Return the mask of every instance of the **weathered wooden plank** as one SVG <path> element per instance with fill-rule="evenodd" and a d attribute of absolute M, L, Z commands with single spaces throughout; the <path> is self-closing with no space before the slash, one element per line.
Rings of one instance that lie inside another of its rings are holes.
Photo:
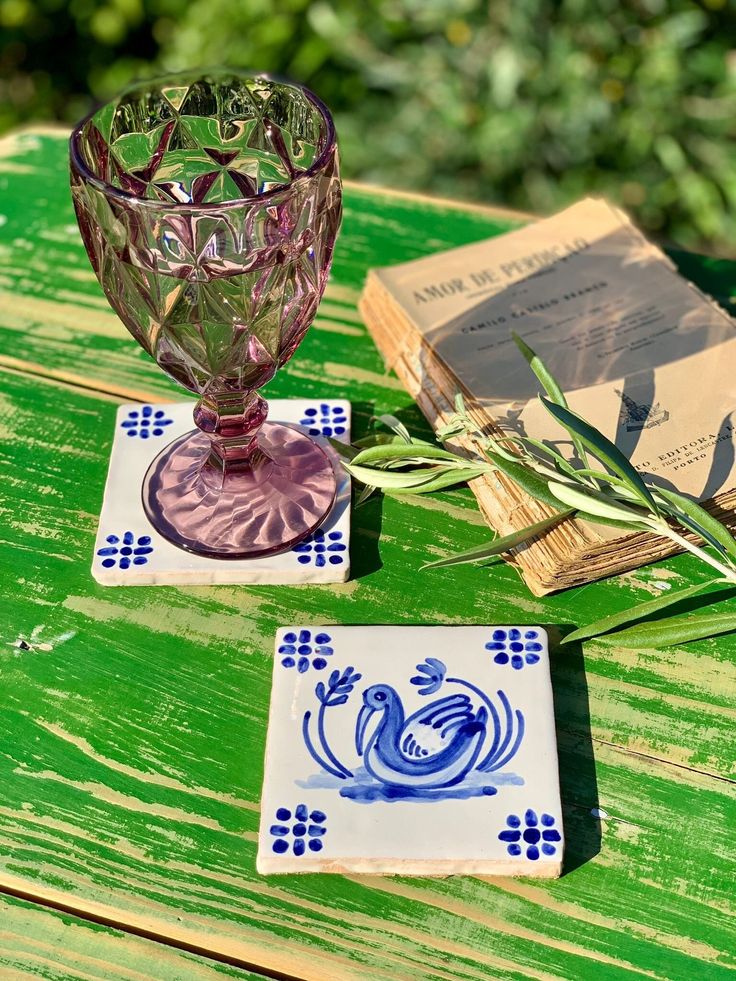
<path fill-rule="evenodd" d="M 258 981 L 262 976 L 243 969 L 216 962 L 114 929 L 13 897 L 0 895 L 0 974 L 5 981 L 33 978 L 61 981 L 155 981 L 213 981 L 217 978 L 236 977 L 244 981 Z"/>
<path fill-rule="evenodd" d="M 554 675 L 571 871 L 553 887 L 462 879 L 425 883 L 315 876 L 263 879 L 255 873 L 255 844 L 274 628 L 283 621 L 479 622 L 518 618 L 526 588 L 503 566 L 484 576 L 482 590 L 468 569 L 438 593 L 434 579 L 416 574 L 417 545 L 436 537 L 437 512 L 394 500 L 378 501 L 354 513 L 358 579 L 342 586 L 104 590 L 90 580 L 88 566 L 115 402 L 89 391 L 6 372 L 2 409 L 5 431 L 13 434 L 12 459 L 1 451 L 6 481 L 4 548 L 18 577 L 3 577 L 0 603 L 12 612 L 0 658 L 0 884 L 23 885 L 41 896 L 68 895 L 86 913 L 106 911 L 136 929 L 145 921 L 178 941 L 198 939 L 214 951 L 309 977 L 352 977 L 461 978 L 518 976 L 603 977 L 650 973 L 656 977 L 687 977 L 696 961 L 707 960 L 714 977 L 734 962 L 732 863 L 734 846 L 722 832 L 734 819 L 735 785 L 719 776 L 732 766 L 727 696 L 714 681 L 729 664 L 707 641 L 688 662 L 683 654 L 637 658 L 600 652 L 556 655 Z M 458 493 L 442 527 L 460 541 L 479 528 L 467 525 Z M 569 613 L 560 597 L 537 604 L 529 619 L 567 620 Z M 38 428 L 37 405 L 54 405 L 53 426 Z M 380 522 L 391 531 L 380 538 L 380 569 L 374 537 Z M 596 807 L 610 815 L 602 824 L 590 812 Z M 13 645 L 21 638 L 32 646 L 24 651 Z M 709 672 L 696 669 L 707 656 Z"/>
<path fill-rule="evenodd" d="M 612 583 L 597 584 L 543 601 L 532 599 L 511 568 L 416 571 L 425 558 L 481 542 L 487 535 L 468 492 L 457 491 L 422 501 L 374 500 L 354 513 L 353 581 L 340 586 L 104 590 L 92 583 L 88 569 L 116 403 L 127 393 L 167 399 L 176 391 L 109 315 L 78 241 L 66 193 L 63 140 L 29 135 L 7 149 L 0 183 L 1 286 L 10 294 L 0 306 L 0 360 L 17 370 L 0 373 L 3 552 L 7 557 L 0 587 L 5 633 L 0 650 L 0 884 L 70 901 L 89 915 L 111 915 L 136 930 L 147 923 L 173 939 L 309 978 L 662 977 L 726 977 L 734 968 L 733 844 L 726 830 L 734 824 L 733 688 L 735 643 L 729 637 L 667 652 L 625 652 L 594 645 L 556 655 L 553 667 L 569 854 L 566 875 L 556 884 L 452 879 L 442 882 L 314 876 L 264 879 L 254 872 L 255 845 L 273 630 L 283 621 L 472 623 L 523 619 L 554 625 L 582 622 L 702 574 L 694 560 L 684 556 Z M 352 398 L 359 432 L 373 412 L 391 411 L 424 433 L 423 421 L 394 378 L 386 375 L 355 314 L 354 302 L 366 265 L 406 258 L 508 228 L 481 212 L 350 189 L 334 277 L 317 324 L 291 364 L 268 389 L 275 395 L 320 394 L 328 377 L 331 394 Z M 46 177 L 38 204 L 39 173 Z"/>

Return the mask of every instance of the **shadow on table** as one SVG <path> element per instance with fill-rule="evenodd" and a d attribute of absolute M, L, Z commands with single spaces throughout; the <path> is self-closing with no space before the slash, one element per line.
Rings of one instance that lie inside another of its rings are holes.
<path fill-rule="evenodd" d="M 598 816 L 599 800 L 590 721 L 589 697 L 583 652 L 580 644 L 560 647 L 560 639 L 574 628 L 570 625 L 547 626 L 550 639 L 550 658 L 557 734 L 563 819 L 566 840 L 563 874 L 567 874 L 590 860 L 601 850 L 601 824 Z"/>
<path fill-rule="evenodd" d="M 359 579 L 379 570 L 382 566 L 379 548 L 380 535 L 382 526 L 383 496 L 377 492 L 361 505 L 355 504 L 364 486 L 354 481 L 351 514 L 351 580 Z M 373 402 L 361 401 L 352 401 L 352 440 L 361 439 L 371 432 L 371 419 L 375 413 L 375 406 Z"/>
<path fill-rule="evenodd" d="M 355 503 L 360 490 L 354 488 L 353 495 L 353 508 L 351 518 L 351 579 L 359 579 L 379 570 L 382 566 L 379 547 L 380 536 L 382 524 L 383 496 L 379 491 L 359 506 Z"/>

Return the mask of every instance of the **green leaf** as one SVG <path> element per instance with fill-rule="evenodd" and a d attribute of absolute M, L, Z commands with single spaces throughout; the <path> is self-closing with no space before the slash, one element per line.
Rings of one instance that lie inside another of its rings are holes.
<path fill-rule="evenodd" d="M 522 458 L 518 452 L 512 452 L 502 445 L 502 442 L 492 437 L 487 437 L 483 445 L 484 450 L 486 454 L 493 453 L 498 456 L 513 463 L 515 462 L 519 463 L 523 462 Z"/>
<path fill-rule="evenodd" d="M 430 468 L 412 472 L 402 473 L 375 468 L 355 466 L 351 463 L 343 463 L 343 467 L 356 479 L 365 484 L 383 489 L 403 487 L 408 488 L 422 483 L 443 469 L 439 467 Z"/>
<path fill-rule="evenodd" d="M 458 461 L 441 460 L 438 464 L 431 458 L 420 455 L 415 455 L 388 461 L 377 465 L 378 469 L 409 472 L 434 465 L 439 465 L 448 470 L 465 469 L 469 466 L 482 467 L 484 472 L 491 472 L 492 468 L 489 464 L 477 463 L 468 460 Z"/>
<path fill-rule="evenodd" d="M 542 385 L 552 401 L 564 407 L 568 406 L 566 398 L 560 386 L 543 361 L 526 343 L 517 333 L 512 331 L 512 337 L 518 348 L 528 363 L 535 375 Z"/>
<path fill-rule="evenodd" d="M 611 527 L 624 529 L 629 532 L 634 531 L 651 531 L 651 528 L 647 525 L 642 524 L 641 526 L 633 524 L 628 520 L 624 520 L 609 518 L 605 518 L 599 515 L 593 515 L 582 510 L 578 510 L 575 516 L 581 520 L 586 520 L 595 524 L 600 524 Z"/>
<path fill-rule="evenodd" d="M 577 435 L 584 445 L 624 480 L 625 480 L 643 503 L 657 516 L 659 511 L 652 495 L 639 474 L 619 449 L 600 432 L 571 410 L 542 397 L 541 401 L 553 417 L 572 435 Z"/>
<path fill-rule="evenodd" d="M 539 440 L 529 437 L 522 437 L 523 442 L 527 443 L 534 447 L 541 452 L 546 454 L 563 473 L 577 480 L 579 473 L 592 473 L 592 471 L 579 471 L 568 462 L 558 451 Z"/>
<path fill-rule="evenodd" d="M 507 460 L 490 450 L 486 450 L 487 455 L 497 469 L 510 478 L 532 497 L 553 507 L 555 511 L 559 511 L 559 502 L 550 492 L 546 481 L 540 477 L 528 466 L 521 462 Z"/>
<path fill-rule="evenodd" d="M 363 449 L 351 460 L 352 464 L 362 466 L 379 464 L 385 461 L 400 461 L 405 458 L 407 464 L 415 462 L 420 457 L 424 460 L 439 460 L 455 462 L 462 466 L 470 463 L 467 459 L 435 445 L 413 445 L 401 442 L 394 444 L 382 444 Z"/>
<path fill-rule="evenodd" d="M 487 472 L 486 468 L 481 469 L 477 468 L 466 470 L 452 469 L 443 471 L 431 478 L 425 483 L 417 485 L 411 488 L 396 488 L 385 491 L 393 495 L 416 494 L 422 494 L 437 491 L 459 483 L 464 483 Z"/>
<path fill-rule="evenodd" d="M 512 336 L 517 346 L 552 401 L 563 408 L 568 409 L 568 402 L 559 384 L 540 357 L 513 331 Z M 587 458 L 584 445 L 575 433 L 570 432 L 573 444 L 582 462 L 587 465 Z"/>
<path fill-rule="evenodd" d="M 343 463 L 344 468 L 356 479 L 365 484 L 393 493 L 425 493 L 457 483 L 462 483 L 486 472 L 488 468 L 484 465 L 480 467 L 471 465 L 449 468 L 438 466 L 425 468 L 411 472 L 398 472 Z"/>
<path fill-rule="evenodd" d="M 435 434 L 438 440 L 444 442 L 454 437 L 462 434 L 466 432 L 467 428 L 462 421 L 456 419 L 453 421 L 451 420 L 448 424 L 437 429 Z"/>
<path fill-rule="evenodd" d="M 694 531 L 725 555 L 736 561 L 736 542 L 726 527 L 701 506 L 695 502 L 675 492 L 662 488 L 657 488 L 657 494 L 671 504 L 675 505 L 676 510 L 667 508 L 668 512 L 676 519 Z"/>
<path fill-rule="evenodd" d="M 623 497 L 629 501 L 640 502 L 640 498 L 638 494 L 633 491 L 628 482 L 612 474 L 598 470 L 585 468 L 581 468 L 576 472 L 587 476 L 591 476 L 597 480 L 608 484 L 616 489 L 616 493 Z"/>
<path fill-rule="evenodd" d="M 406 442 L 402 437 L 392 433 L 372 433 L 364 437 L 354 440 L 352 446 L 360 448 L 365 448 L 380 445 L 397 445 L 406 446 Z M 416 438 L 412 438 L 412 445 L 431 446 L 437 445 L 434 441 L 426 441 Z"/>
<path fill-rule="evenodd" d="M 560 484 L 550 480 L 548 485 L 550 491 L 558 501 L 574 509 L 585 512 L 594 520 L 599 517 L 606 519 L 624 522 L 627 527 L 637 529 L 641 527 L 643 515 L 607 498 L 601 493 L 590 490 L 580 490 L 568 484 Z"/>
<path fill-rule="evenodd" d="M 599 642 L 630 648 L 651 648 L 671 646 L 707 638 L 736 630 L 736 613 L 702 614 L 670 618 L 665 620 L 646 623 L 628 629 L 607 634 Z"/>
<path fill-rule="evenodd" d="M 337 439 L 333 438 L 328 438 L 328 442 L 337 453 L 340 456 L 350 460 L 356 455 L 358 451 L 354 446 L 344 443 Z"/>
<path fill-rule="evenodd" d="M 356 508 L 364 504 L 377 490 L 376 486 L 364 485 L 356 499 Z"/>
<path fill-rule="evenodd" d="M 563 511 L 543 519 L 536 523 L 502 537 L 495 539 L 491 542 L 437 561 L 425 564 L 422 569 L 474 562 L 498 555 L 543 533 L 553 527 L 572 514 L 572 511 Z"/>
<path fill-rule="evenodd" d="M 399 436 L 405 443 L 412 443 L 412 438 L 403 423 L 396 417 L 390 414 L 384 414 L 372 418 L 376 421 L 393 430 L 395 434 Z"/>
<path fill-rule="evenodd" d="M 581 627 L 565 637 L 560 641 L 563 645 L 588 639 L 608 633 L 623 625 L 643 619 L 719 583 L 719 580 L 711 580 L 666 594 L 615 614 L 605 617 Z"/>

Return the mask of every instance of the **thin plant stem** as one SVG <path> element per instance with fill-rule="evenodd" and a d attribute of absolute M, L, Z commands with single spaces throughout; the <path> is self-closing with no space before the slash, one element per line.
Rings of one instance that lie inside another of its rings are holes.
<path fill-rule="evenodd" d="M 662 534 L 669 538 L 680 546 L 711 566 L 721 573 L 728 582 L 736 583 L 736 570 L 722 563 L 713 557 L 703 549 L 679 534 L 666 523 L 667 522 L 652 522 L 652 529 Z"/>

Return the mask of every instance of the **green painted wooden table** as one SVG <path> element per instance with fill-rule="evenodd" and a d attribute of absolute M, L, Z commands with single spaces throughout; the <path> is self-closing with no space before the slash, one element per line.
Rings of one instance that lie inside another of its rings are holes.
<path fill-rule="evenodd" d="M 481 623 L 526 620 L 559 627 L 608 613 L 704 575 L 689 556 L 543 600 L 532 598 L 512 568 L 417 570 L 424 561 L 485 540 L 487 533 L 467 488 L 417 500 L 375 499 L 353 513 L 353 580 L 339 586 L 104 589 L 93 582 L 89 569 L 116 408 L 120 400 L 168 400 L 184 396 L 130 338 L 109 308 L 89 267 L 76 227 L 67 188 L 65 133 L 34 130 L 0 143 L 0 435 L 2 534 L 0 694 L 0 976 L 197 978 L 216 974 L 317 979 L 484 979 L 733 978 L 736 966 L 735 789 L 736 639 L 730 636 L 677 649 L 637 652 L 596 645 L 552 654 L 567 850 L 565 875 L 556 882 L 456 877 L 443 880 L 320 875 L 263 878 L 254 870 L 273 633 L 281 623 Z M 499 212 L 348 186 L 334 273 L 318 318 L 297 355 L 267 389 L 274 396 L 330 394 L 352 400 L 359 436 L 373 413 L 392 412 L 421 434 L 427 426 L 397 380 L 385 371 L 355 309 L 365 269 L 506 231 L 516 220 Z M 736 269 L 726 263 L 678 255 L 685 272 L 727 304 Z"/>

